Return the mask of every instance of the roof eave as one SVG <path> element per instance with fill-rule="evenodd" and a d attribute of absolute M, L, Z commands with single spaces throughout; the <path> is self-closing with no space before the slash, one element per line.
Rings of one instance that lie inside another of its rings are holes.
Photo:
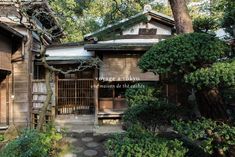
<path fill-rule="evenodd" d="M 125 43 L 99 43 L 101 44 L 97 43 L 99 44 L 88 44 L 84 45 L 84 49 L 90 51 L 146 51 L 150 49 L 155 43 L 127 43 L 129 44 Z"/>
<path fill-rule="evenodd" d="M 171 17 L 157 12 L 151 11 L 146 11 L 142 12 L 131 17 L 127 19 L 122 20 L 114 24 L 110 25 L 107 26 L 92 33 L 90 33 L 84 36 L 84 40 L 89 40 L 95 37 L 99 34 L 103 32 L 109 30 L 107 29 L 112 29 L 114 27 L 124 23 L 128 21 L 136 18 L 142 15 L 149 15 L 155 18 L 155 19 L 160 21 L 172 27 L 174 27 L 174 19 Z"/>
<path fill-rule="evenodd" d="M 14 35 L 25 41 L 27 40 L 27 37 L 24 35 L 20 33 L 6 24 L 2 23 L 1 21 L 0 23 L 0 27 L 1 27 Z"/>

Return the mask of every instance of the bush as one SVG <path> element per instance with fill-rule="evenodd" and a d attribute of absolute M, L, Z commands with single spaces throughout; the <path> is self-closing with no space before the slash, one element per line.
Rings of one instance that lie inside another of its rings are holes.
<path fill-rule="evenodd" d="M 159 93 L 159 91 L 158 91 L 153 87 L 152 86 L 140 83 L 136 83 L 138 84 L 133 85 L 129 88 L 126 90 L 125 95 L 127 101 L 129 106 L 133 106 L 144 103 L 144 102 L 149 101 L 153 101 L 158 99 L 156 98 Z"/>
<path fill-rule="evenodd" d="M 161 100 L 157 101 L 151 101 L 145 102 L 142 104 L 131 107 L 126 111 L 125 112 L 123 117 L 124 123 L 127 127 L 129 127 L 134 124 L 139 124 L 145 128 L 151 131 L 154 131 L 161 125 L 169 124 L 171 120 L 177 117 L 178 115 L 177 113 L 178 107 L 172 104 L 170 104 L 165 101 L 159 101 Z"/>
<path fill-rule="evenodd" d="M 138 64 L 140 68 L 144 71 L 148 71 L 160 74 L 165 73 L 171 73 L 175 75 L 182 76 L 182 74 L 187 74 L 194 71 L 199 68 L 211 65 L 212 63 L 217 62 L 220 57 L 227 55 L 226 52 L 229 51 L 229 48 L 224 41 L 222 41 L 216 37 L 205 33 L 188 33 L 186 34 L 178 35 L 163 41 L 161 41 L 148 50 L 141 58 Z"/>
<path fill-rule="evenodd" d="M 185 76 L 185 82 L 190 84 L 198 88 L 198 89 L 202 89 L 206 87 L 210 87 L 210 88 L 222 86 L 223 87 L 228 87 L 235 86 L 235 60 L 230 60 L 232 61 L 223 62 L 219 62 L 215 63 L 210 67 L 202 68 L 195 71 Z"/>
<path fill-rule="evenodd" d="M 0 134 L 0 142 L 3 141 L 4 141 L 4 135 L 2 134 Z"/>
<path fill-rule="evenodd" d="M 206 119 L 202 118 L 202 119 L 194 121 L 172 121 L 175 130 L 191 139 L 192 140 L 196 143 L 199 143 L 206 153 L 213 154 L 221 155 L 224 154 L 228 154 L 229 152 L 228 153 L 229 148 L 235 145 L 235 127 L 227 125 L 227 124 L 216 122 L 209 119 Z"/>
<path fill-rule="evenodd" d="M 193 28 L 195 32 L 204 32 L 213 31 L 217 29 L 218 29 L 218 24 L 215 18 L 209 16 L 205 17 L 205 16 L 203 17 L 198 17 L 193 20 Z"/>
<path fill-rule="evenodd" d="M 120 157 L 154 157 L 158 156 L 165 157 L 184 157 L 187 152 L 187 149 L 182 146 L 182 142 L 181 142 L 177 140 L 167 140 L 163 138 L 160 138 L 154 135 L 138 126 L 135 126 L 130 129 L 129 129 L 127 133 L 123 135 L 116 135 L 107 141 L 106 146 L 111 156 Z"/>
<path fill-rule="evenodd" d="M 225 100 L 227 104 L 234 104 L 235 102 L 235 86 L 232 87 L 223 89 L 221 93 L 222 93 L 223 99 Z"/>
<path fill-rule="evenodd" d="M 10 142 L 1 150 L 0 155 L 2 157 L 40 157 L 51 156 L 55 148 L 55 143 L 61 139 L 62 135 L 56 132 L 55 128 L 51 128 L 46 130 L 47 131 L 43 133 L 36 131 L 38 130 L 31 129 L 27 129 L 23 130 L 20 136 L 16 139 Z"/>

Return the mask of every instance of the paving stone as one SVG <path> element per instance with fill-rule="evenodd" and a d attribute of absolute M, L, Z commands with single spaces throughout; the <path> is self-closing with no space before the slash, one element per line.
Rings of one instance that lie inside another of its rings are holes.
<path fill-rule="evenodd" d="M 86 144 L 87 147 L 92 148 L 97 147 L 99 144 L 95 142 L 90 142 Z"/>
<path fill-rule="evenodd" d="M 72 152 L 75 153 L 80 153 L 85 149 L 83 147 L 77 146 L 76 146 L 74 151 Z"/>
<path fill-rule="evenodd" d="M 81 139 L 83 142 L 89 142 L 93 141 L 93 138 L 91 137 L 85 137 Z"/>
<path fill-rule="evenodd" d="M 68 153 L 70 154 L 66 154 L 62 157 L 77 157 L 77 155 L 76 154 Z"/>
<path fill-rule="evenodd" d="M 85 156 L 89 156 L 90 157 L 95 156 L 99 153 L 95 150 L 85 150 L 84 153 Z"/>
<path fill-rule="evenodd" d="M 76 138 L 68 137 L 66 137 L 66 141 L 68 141 L 70 143 L 76 142 L 78 140 Z"/>
<path fill-rule="evenodd" d="M 106 150 L 103 152 L 107 155 L 110 153 L 108 152 L 110 151 Z"/>

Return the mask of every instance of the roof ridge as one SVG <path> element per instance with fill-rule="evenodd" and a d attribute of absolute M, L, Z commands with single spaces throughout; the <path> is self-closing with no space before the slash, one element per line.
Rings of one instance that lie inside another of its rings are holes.
<path fill-rule="evenodd" d="M 173 21 L 175 20 L 171 17 L 155 11 L 149 10 L 151 11 L 143 11 L 132 16 L 128 18 L 126 18 L 116 22 L 117 23 L 110 24 L 102 28 L 97 30 L 97 31 L 92 32 L 85 35 L 84 34 L 84 39 L 86 39 L 92 36 L 108 29 L 118 25 L 122 23 L 126 22 L 139 16 L 144 15 L 148 13 L 150 13 L 160 16 L 169 20 Z"/>

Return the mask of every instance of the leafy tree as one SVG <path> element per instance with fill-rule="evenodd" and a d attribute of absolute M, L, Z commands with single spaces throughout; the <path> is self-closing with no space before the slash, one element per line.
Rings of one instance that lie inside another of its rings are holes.
<path fill-rule="evenodd" d="M 120 0 L 87 0 L 83 1 L 79 0 L 80 1 L 72 0 L 50 0 L 50 5 L 56 13 L 61 15 L 59 19 L 64 29 L 65 35 L 63 42 L 72 42 L 81 41 L 84 35 L 91 32 L 95 31 L 103 27 L 134 15 L 142 11 L 144 6 L 144 5 L 148 4 L 154 0 L 124 0 L 126 1 Z M 171 16 L 171 11 L 169 7 L 164 5 L 160 3 L 151 3 L 154 10 L 164 13 Z"/>
<path fill-rule="evenodd" d="M 215 18 L 208 16 L 200 16 L 202 17 L 198 17 L 193 20 L 193 28 L 195 32 L 203 32 L 207 33 L 209 31 L 216 31 L 214 30 L 218 29 L 219 24 L 218 23 L 215 19 Z"/>
<path fill-rule="evenodd" d="M 173 14 L 175 22 L 176 28 L 177 35 L 178 34 L 185 33 L 189 33 L 193 32 L 193 27 L 191 17 L 189 15 L 188 8 L 187 8 L 185 0 L 169 0 Z"/>
<path fill-rule="evenodd" d="M 224 2 L 224 16 L 222 22 L 222 27 L 224 27 L 227 32 L 232 36 L 235 37 L 235 1 L 231 0 L 228 0 Z"/>
<path fill-rule="evenodd" d="M 192 73 L 191 73 L 185 77 L 186 82 L 191 84 L 199 89 L 201 89 L 205 87 L 213 88 L 214 87 L 230 87 L 234 85 L 235 85 L 235 59 L 234 61 L 228 62 L 219 62 L 214 64 L 210 67 L 203 68 L 199 69 Z"/>
<path fill-rule="evenodd" d="M 201 112 L 204 116 L 215 118 L 227 118 L 224 104 L 220 96 L 217 88 L 216 88 L 218 84 L 225 85 L 232 85 L 234 81 L 234 63 L 215 63 L 220 59 L 224 57 L 229 57 L 227 51 L 229 50 L 226 43 L 211 35 L 203 33 L 191 33 L 177 36 L 167 40 L 160 42 L 154 46 L 146 53 L 142 57 L 139 63 L 139 67 L 144 71 L 149 71 L 160 74 L 164 74 L 169 73 L 170 79 L 175 82 L 185 84 L 184 75 L 186 78 L 186 83 L 188 83 L 194 87 L 198 87 L 197 97 L 199 104 L 199 108 Z"/>
<path fill-rule="evenodd" d="M 182 75 L 187 74 L 201 67 L 210 65 L 214 62 L 219 58 L 225 55 L 225 51 L 227 47 L 225 43 L 214 36 L 203 33 L 193 33 L 189 34 L 185 34 L 176 36 L 167 40 L 162 41 L 155 45 L 146 53 L 142 57 L 139 63 L 140 68 L 145 71 L 149 71 L 160 74 L 166 73 L 170 72 L 175 75 Z"/>

